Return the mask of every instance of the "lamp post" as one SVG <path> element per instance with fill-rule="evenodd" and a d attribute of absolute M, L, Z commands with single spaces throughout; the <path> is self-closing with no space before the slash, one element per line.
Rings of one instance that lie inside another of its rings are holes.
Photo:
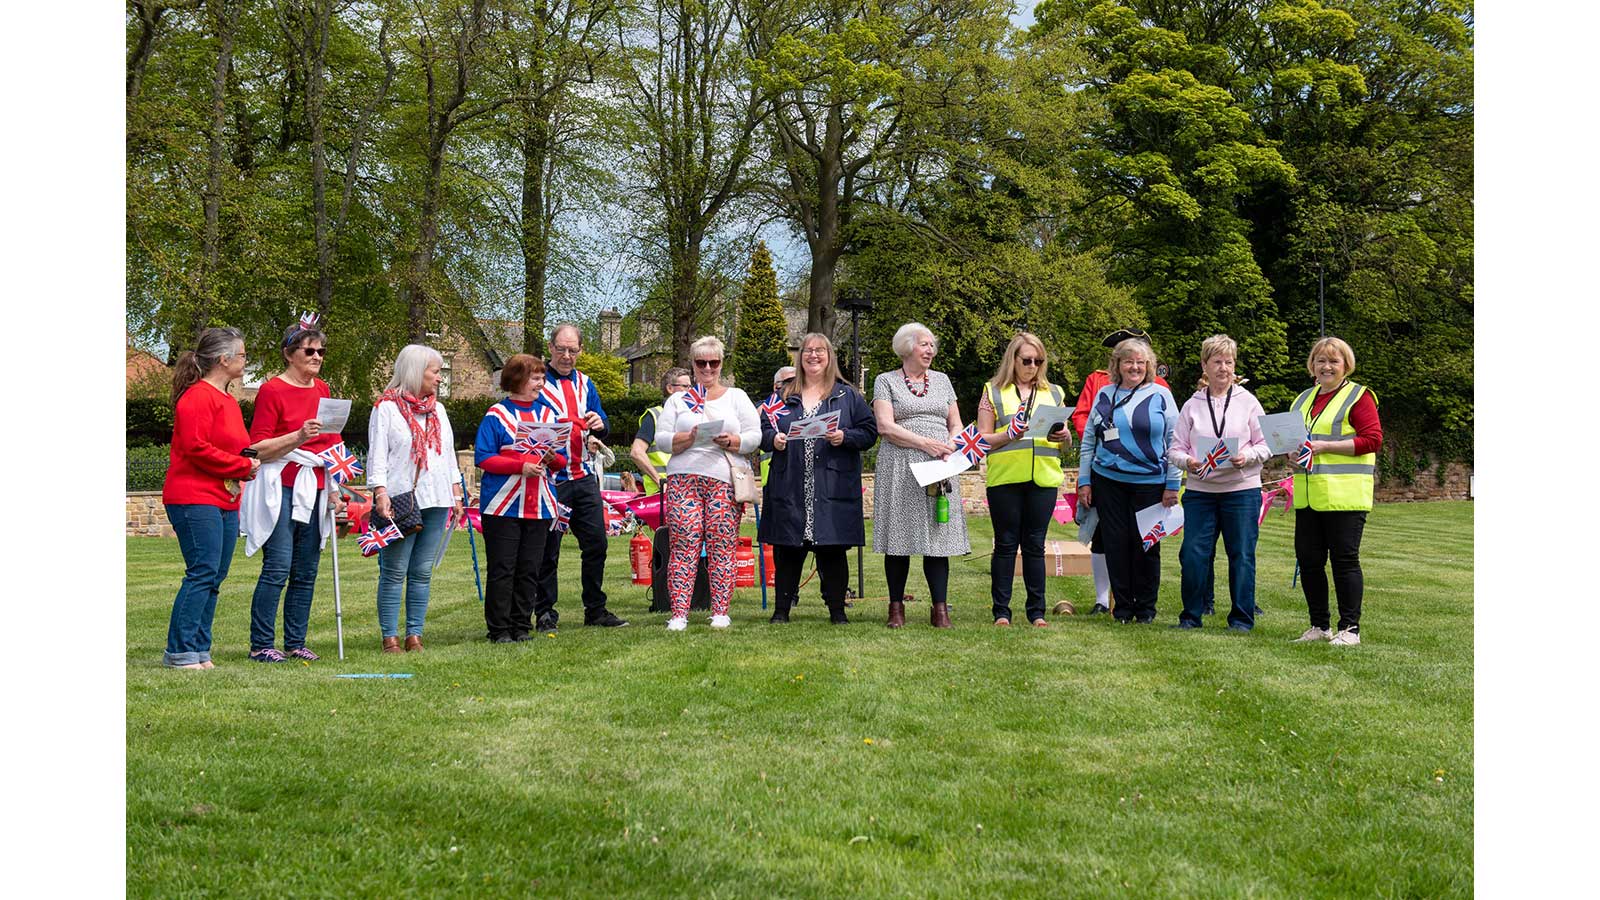
<path fill-rule="evenodd" d="M 850 287 L 836 301 L 836 307 L 850 311 L 852 330 L 852 355 L 851 376 L 859 390 L 864 391 L 859 343 L 859 317 L 862 312 L 871 312 L 872 302 L 870 290 L 863 288 Z M 857 546 L 857 584 L 856 598 L 864 597 L 864 571 L 863 567 L 864 547 Z"/>

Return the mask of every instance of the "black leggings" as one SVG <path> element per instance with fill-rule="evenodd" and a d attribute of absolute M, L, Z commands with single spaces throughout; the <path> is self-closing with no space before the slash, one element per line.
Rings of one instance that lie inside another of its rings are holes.
<path fill-rule="evenodd" d="M 798 597 L 799 585 L 807 552 L 815 556 L 824 601 L 830 608 L 843 607 L 849 575 L 846 547 L 841 545 L 823 546 L 811 545 L 793 546 L 773 544 L 774 555 L 776 610 L 787 611 Z"/>
<path fill-rule="evenodd" d="M 931 601 L 936 604 L 946 603 L 949 575 L 949 557 L 937 557 L 923 556 L 922 570 L 930 589 Z M 904 591 L 910 568 L 910 556 L 885 555 L 885 571 L 890 593 L 890 600 L 904 601 Z"/>
<path fill-rule="evenodd" d="M 1350 629 L 1358 632 L 1364 588 L 1364 580 L 1359 558 L 1360 545 L 1368 513 L 1364 511 L 1317 511 L 1307 508 L 1296 509 L 1295 550 L 1301 586 L 1307 601 L 1310 622 L 1315 627 L 1330 628 L 1329 589 L 1325 563 L 1331 562 L 1333 584 L 1339 615 L 1338 630 Z"/>

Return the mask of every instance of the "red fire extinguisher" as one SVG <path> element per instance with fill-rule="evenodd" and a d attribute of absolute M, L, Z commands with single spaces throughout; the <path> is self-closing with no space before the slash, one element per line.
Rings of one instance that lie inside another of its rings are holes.
<path fill-rule="evenodd" d="M 765 565 L 765 584 L 770 587 L 775 586 L 775 567 L 773 546 L 769 543 L 762 546 Z"/>
<path fill-rule="evenodd" d="M 635 534 L 629 543 L 629 554 L 631 562 L 633 584 L 648 586 L 652 584 L 651 570 L 652 548 L 651 541 L 641 532 Z"/>
<path fill-rule="evenodd" d="M 755 587 L 755 559 L 752 540 L 747 537 L 740 537 L 738 543 L 735 555 L 735 587 Z"/>

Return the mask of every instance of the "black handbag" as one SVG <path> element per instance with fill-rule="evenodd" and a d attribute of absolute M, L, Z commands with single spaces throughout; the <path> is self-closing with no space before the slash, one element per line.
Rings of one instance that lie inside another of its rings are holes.
<path fill-rule="evenodd" d="M 392 524 L 405 536 L 415 534 L 424 529 L 414 490 L 389 495 L 392 517 L 386 518 L 374 510 L 371 514 L 372 523 L 380 530 Z M 414 472 L 413 485 L 420 474 L 420 462 Z"/>

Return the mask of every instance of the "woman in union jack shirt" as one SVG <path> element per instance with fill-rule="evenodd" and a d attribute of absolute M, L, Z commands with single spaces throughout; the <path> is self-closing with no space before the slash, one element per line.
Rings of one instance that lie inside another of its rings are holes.
<path fill-rule="evenodd" d="M 483 473 L 480 488 L 480 509 L 488 569 L 484 612 L 489 642 L 504 643 L 528 640 L 533 627 L 536 592 L 547 540 L 560 508 L 547 476 L 550 469 L 564 467 L 568 458 L 555 446 L 540 446 L 536 438 L 518 437 L 519 425 L 557 422 L 557 417 L 541 397 L 545 379 L 545 365 L 538 357 L 518 353 L 507 361 L 501 375 L 501 388 L 510 394 L 490 408 L 479 427 L 475 441 L 475 464 Z"/>

